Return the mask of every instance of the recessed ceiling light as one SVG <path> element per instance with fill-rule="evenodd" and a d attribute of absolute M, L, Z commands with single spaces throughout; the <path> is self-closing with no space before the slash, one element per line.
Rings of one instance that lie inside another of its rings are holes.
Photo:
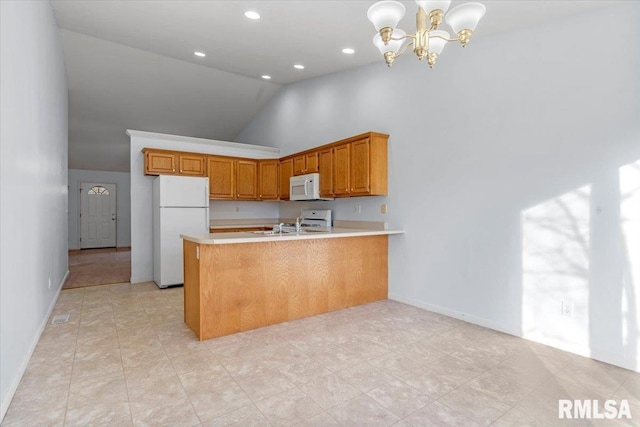
<path fill-rule="evenodd" d="M 294 67 L 294 68 L 299 69 L 301 70 L 305 68 L 304 65 L 299 64 L 295 64 Z"/>
<path fill-rule="evenodd" d="M 271 78 L 271 76 L 267 75 L 262 75 L 261 77 L 266 80 L 270 80 Z"/>
<path fill-rule="evenodd" d="M 354 54 L 355 52 L 355 50 L 351 48 L 346 48 L 342 49 L 342 52 L 346 54 Z"/>
<path fill-rule="evenodd" d="M 195 51 L 194 54 L 196 56 L 200 57 L 204 57 L 207 55 L 203 52 L 199 51 Z"/>
<path fill-rule="evenodd" d="M 244 14 L 245 17 L 252 20 L 256 20 L 260 19 L 260 15 L 257 12 L 253 11 L 248 11 L 244 12 Z"/>

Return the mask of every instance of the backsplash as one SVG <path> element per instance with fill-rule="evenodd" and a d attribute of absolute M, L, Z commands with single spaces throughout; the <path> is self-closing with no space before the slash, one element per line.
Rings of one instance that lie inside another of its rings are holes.
<path fill-rule="evenodd" d="M 210 208 L 210 219 L 253 219 L 276 218 L 280 216 L 279 202 L 275 201 L 265 201 L 261 202 L 251 201 L 232 201 L 210 200 L 209 204 Z"/>

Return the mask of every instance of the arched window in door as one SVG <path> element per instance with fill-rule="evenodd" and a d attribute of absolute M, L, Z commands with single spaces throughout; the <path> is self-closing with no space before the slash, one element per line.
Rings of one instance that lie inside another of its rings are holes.
<path fill-rule="evenodd" d="M 109 192 L 105 187 L 101 186 L 95 186 L 91 188 L 90 188 L 88 192 L 88 195 L 101 195 L 108 196 Z"/>

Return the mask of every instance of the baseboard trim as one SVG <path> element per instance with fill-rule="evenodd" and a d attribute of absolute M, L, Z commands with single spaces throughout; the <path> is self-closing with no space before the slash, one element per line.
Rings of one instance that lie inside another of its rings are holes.
<path fill-rule="evenodd" d="M 18 372 L 15 376 L 10 386 L 7 394 L 0 405 L 0 423 L 3 420 L 20 383 L 39 340 L 46 326 L 56 304 L 62 288 L 69 276 L 69 271 L 68 269 L 58 287 L 57 291 L 43 320 L 38 330 L 22 363 Z"/>
<path fill-rule="evenodd" d="M 400 302 L 413 306 L 461 320 L 501 332 L 511 335 L 521 337 L 521 332 L 501 323 L 492 321 L 448 308 L 405 297 L 395 294 L 389 294 L 388 298 L 392 300 Z"/>
<path fill-rule="evenodd" d="M 535 342 L 585 357 L 589 358 L 637 372 L 640 372 L 640 356 L 632 358 L 622 356 L 602 350 L 592 350 L 587 347 L 573 344 L 551 339 L 540 338 L 524 337 L 521 330 L 508 327 L 507 325 L 440 306 L 409 298 L 404 297 L 396 294 L 388 294 L 389 299 L 461 320 L 511 335 L 530 341 Z"/>

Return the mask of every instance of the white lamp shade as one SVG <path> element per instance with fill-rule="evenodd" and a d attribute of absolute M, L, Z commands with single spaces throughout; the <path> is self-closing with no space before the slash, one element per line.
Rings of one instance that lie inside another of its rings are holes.
<path fill-rule="evenodd" d="M 368 19 L 372 22 L 377 31 L 383 28 L 388 27 L 395 29 L 407 10 L 404 5 L 397 1 L 381 1 L 376 3 L 369 8 L 367 14 Z"/>
<path fill-rule="evenodd" d="M 449 33 L 445 31 L 441 30 L 433 30 L 429 32 L 429 53 L 435 53 L 440 55 L 448 41 L 444 39 L 449 39 L 450 37 Z"/>
<path fill-rule="evenodd" d="M 465 29 L 474 31 L 479 21 L 484 15 L 486 11 L 486 7 L 482 4 L 478 3 L 465 3 L 450 10 L 448 14 L 445 17 L 446 22 L 451 26 L 456 34 Z"/>
<path fill-rule="evenodd" d="M 449 7 L 451 0 L 415 0 L 416 4 L 424 10 L 428 15 L 432 10 L 436 10 L 440 9 L 445 13 Z"/>
<path fill-rule="evenodd" d="M 402 47 L 406 39 L 399 40 L 395 40 L 391 39 L 387 45 L 385 46 L 379 33 L 376 33 L 373 39 L 374 44 L 380 51 L 383 55 L 387 52 L 392 52 L 397 53 Z M 401 38 L 407 35 L 403 30 L 395 29 L 392 34 L 392 38 Z"/>

